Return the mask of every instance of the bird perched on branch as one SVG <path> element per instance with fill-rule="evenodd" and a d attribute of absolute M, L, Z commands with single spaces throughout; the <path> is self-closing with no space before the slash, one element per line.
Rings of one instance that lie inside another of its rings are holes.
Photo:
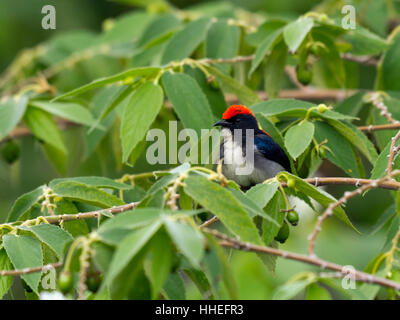
<path fill-rule="evenodd" d="M 223 119 L 215 123 L 214 126 L 220 126 L 223 139 L 220 148 L 220 159 L 223 158 L 222 165 L 222 172 L 227 178 L 235 181 L 242 187 L 247 188 L 264 181 L 274 176 L 281 171 L 287 171 L 291 173 L 290 162 L 285 152 L 272 138 L 268 133 L 261 129 L 255 116 L 251 110 L 241 105 L 232 105 L 223 113 Z"/>

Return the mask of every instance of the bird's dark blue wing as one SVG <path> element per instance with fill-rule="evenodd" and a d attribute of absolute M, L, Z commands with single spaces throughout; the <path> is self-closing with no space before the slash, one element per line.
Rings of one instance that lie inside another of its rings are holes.
<path fill-rule="evenodd" d="M 255 134 L 254 138 L 254 142 L 257 149 L 260 153 L 268 159 L 275 162 L 279 163 L 286 171 L 291 172 L 290 162 L 286 154 L 282 148 L 268 135 L 262 132 Z"/>

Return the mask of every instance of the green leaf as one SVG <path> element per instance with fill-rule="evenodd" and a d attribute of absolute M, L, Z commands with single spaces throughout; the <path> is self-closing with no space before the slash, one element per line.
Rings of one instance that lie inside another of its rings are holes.
<path fill-rule="evenodd" d="M 135 256 L 146 244 L 153 236 L 157 232 L 161 225 L 161 222 L 158 222 L 145 227 L 134 231 L 120 242 L 117 248 L 110 265 L 109 270 L 106 276 L 105 281 L 106 284 L 109 284 L 119 275 Z"/>
<path fill-rule="evenodd" d="M 324 47 L 319 53 L 321 60 L 325 63 L 328 68 L 330 72 L 330 76 L 332 76 L 336 80 L 339 85 L 344 86 L 346 78 L 346 71 L 344 65 L 343 60 L 337 47 L 335 43 L 336 39 L 330 36 L 323 32 L 319 29 L 317 29 L 316 32 L 313 32 L 312 36 L 314 40 L 323 43 Z"/>
<path fill-rule="evenodd" d="M 251 105 L 256 103 L 260 101 L 260 99 L 255 92 L 235 79 L 228 76 L 221 71 L 217 68 L 210 66 L 205 67 L 208 72 L 216 77 L 221 83 L 223 87 L 224 91 L 226 90 L 236 95 L 241 102 L 246 105 Z"/>
<path fill-rule="evenodd" d="M 381 286 L 373 284 L 364 283 L 360 286 L 359 290 L 366 298 L 368 300 L 374 300 L 376 297 L 378 293 L 378 292 L 381 288 Z M 386 271 L 384 270 L 378 270 L 380 271 L 376 272 L 375 276 L 379 277 L 383 277 L 386 275 Z"/>
<path fill-rule="evenodd" d="M 365 92 L 361 91 L 360 91 L 347 98 L 335 106 L 335 111 L 340 113 L 345 114 L 352 116 L 357 116 L 359 112 L 360 112 L 364 104 L 363 97 L 365 96 Z"/>
<path fill-rule="evenodd" d="M 315 283 L 313 283 L 309 285 L 306 290 L 306 300 L 330 300 L 332 299 L 330 294 L 329 291 L 324 288 L 320 286 Z"/>
<path fill-rule="evenodd" d="M 264 218 L 265 219 L 270 220 L 271 223 L 276 224 L 278 223 L 272 219 L 269 215 L 265 214 L 261 207 L 260 207 L 243 193 L 242 191 L 232 188 L 228 188 L 228 189 L 241 204 L 248 214 L 250 218 L 254 218 L 256 216 L 260 216 Z"/>
<path fill-rule="evenodd" d="M 206 234 L 207 240 L 208 245 L 209 243 L 209 250 L 207 250 L 205 256 L 204 261 L 206 272 L 208 276 L 211 280 L 210 282 L 216 287 L 215 282 L 220 281 L 221 276 L 222 274 L 222 280 L 228 292 L 230 299 L 238 299 L 238 296 L 236 280 L 233 275 L 232 269 L 226 252 L 218 243 L 216 239 L 212 236 Z"/>
<path fill-rule="evenodd" d="M 106 177 L 88 176 L 86 177 L 81 177 L 61 178 L 52 180 L 49 184 L 49 188 L 54 188 L 57 184 L 70 181 L 79 183 L 84 184 L 88 186 L 93 186 L 99 188 L 104 188 L 116 190 L 129 190 L 132 188 L 130 185 L 123 183 L 117 182 L 114 180 Z"/>
<path fill-rule="evenodd" d="M 157 208 L 139 208 L 127 211 L 117 215 L 103 223 L 98 230 L 99 235 L 102 236 L 108 230 L 114 229 L 118 231 L 122 229 L 126 229 L 133 230 L 133 229 L 145 226 L 153 222 L 160 217 L 161 214 L 165 213 L 165 211 L 161 209 Z"/>
<path fill-rule="evenodd" d="M 201 136 L 201 129 L 211 128 L 213 124 L 213 116 L 207 99 L 194 79 L 188 75 L 176 73 L 174 74 L 166 73 L 163 76 L 163 82 L 166 93 L 173 106 L 175 111 L 185 127 L 188 128 L 194 129 L 199 136 Z"/>
<path fill-rule="evenodd" d="M 264 129 L 274 140 L 276 142 L 281 146 L 284 147 L 284 141 L 283 137 L 280 132 L 275 125 L 269 118 L 260 113 L 256 113 L 255 115 L 262 129 Z"/>
<path fill-rule="evenodd" d="M 181 60 L 190 56 L 193 52 L 200 44 L 205 38 L 208 30 L 211 24 L 211 19 L 207 18 L 202 18 L 191 22 L 186 25 L 184 29 L 174 34 L 174 36 L 170 39 L 164 52 L 161 61 L 162 64 L 165 64 L 171 61 L 177 60 Z"/>
<path fill-rule="evenodd" d="M 280 29 L 270 34 L 260 43 L 255 52 L 255 56 L 251 64 L 251 68 L 249 72 L 249 76 L 253 73 L 260 64 L 275 41 L 278 38 L 282 31 L 281 29 Z"/>
<path fill-rule="evenodd" d="M 248 34 L 247 34 L 245 38 L 248 43 L 252 46 L 256 47 L 267 37 L 272 33 L 284 27 L 287 23 L 288 22 L 284 20 L 279 18 L 272 18 L 270 19 L 269 19 L 257 28 L 256 32 Z"/>
<path fill-rule="evenodd" d="M 383 177 L 387 174 L 386 170 L 388 165 L 388 156 L 390 152 L 392 141 L 389 141 L 385 147 L 381 152 L 377 159 L 374 167 L 371 172 L 371 176 L 370 179 L 378 179 Z M 400 168 L 400 158 L 397 153 L 395 156 L 393 161 L 394 163 L 392 167 L 393 169 L 397 169 Z"/>
<path fill-rule="evenodd" d="M 153 19 L 153 15 L 149 14 L 145 11 L 139 10 L 134 10 L 120 16 L 112 20 L 111 27 L 103 31 L 98 40 L 101 43 L 106 43 L 117 44 L 122 43 L 131 42 L 139 39 L 143 33 L 145 29 Z M 134 0 L 124 0 L 127 2 Z M 140 3 L 140 0 L 135 1 Z"/>
<path fill-rule="evenodd" d="M 163 219 L 168 233 L 177 247 L 190 262 L 194 267 L 198 268 L 201 260 L 204 254 L 204 249 L 203 236 L 198 230 L 193 228 L 193 226 L 189 225 L 187 222 L 174 220 L 174 218 L 166 217 Z"/>
<path fill-rule="evenodd" d="M 352 120 L 356 119 L 356 118 L 333 111 L 328 110 L 323 113 L 319 113 L 319 112 L 315 110 L 310 111 L 308 109 L 316 105 L 309 102 L 300 100 L 290 99 L 270 99 L 270 100 L 261 102 L 254 105 L 250 107 L 254 113 L 260 113 L 267 117 L 273 116 L 282 116 L 289 117 L 304 118 L 308 112 L 309 116 L 313 118 L 320 118 L 326 120 Z"/>
<path fill-rule="evenodd" d="M 218 58 L 225 59 L 232 58 L 238 55 L 240 40 L 241 31 L 239 27 L 234 25 L 230 25 L 227 20 L 220 20 L 213 24 L 212 24 L 208 31 L 205 43 L 206 57 L 211 58 Z M 227 65 L 224 66 L 220 65 L 219 68 L 224 71 L 229 71 L 230 67 Z"/>
<path fill-rule="evenodd" d="M 197 68 L 192 68 L 185 65 L 184 72 L 192 77 L 196 80 L 202 91 L 206 96 L 213 114 L 217 118 L 221 118 L 227 107 L 227 102 L 226 104 L 225 98 L 220 88 L 216 88 L 209 84 L 206 77 L 202 71 Z"/>
<path fill-rule="evenodd" d="M 123 154 L 122 161 L 125 163 L 134 148 L 145 136 L 147 132 L 160 110 L 163 102 L 163 92 L 161 87 L 150 82 L 147 82 L 141 86 L 135 91 L 127 105 L 126 105 L 122 119 L 121 130 L 121 139 Z"/>
<path fill-rule="evenodd" d="M 50 114 L 42 110 L 35 107 L 29 107 L 26 112 L 24 117 L 24 121 L 30 129 L 35 137 L 46 142 L 53 147 L 66 154 L 66 148 L 63 141 L 60 130 Z"/>
<path fill-rule="evenodd" d="M 361 173 L 359 171 L 357 163 L 357 154 L 353 150 L 352 145 L 339 133 L 336 130 L 326 123 L 317 121 L 315 123 L 315 137 L 318 143 L 327 140 L 325 146 L 329 148 L 326 153 L 326 158 L 331 162 L 341 168 L 344 172 L 350 176 L 355 177 L 361 177 Z"/>
<path fill-rule="evenodd" d="M 0 101 L 0 140 L 6 137 L 11 131 L 19 123 L 23 116 L 25 112 L 28 100 L 26 96 L 15 97 L 11 97 L 5 98 Z"/>
<path fill-rule="evenodd" d="M 304 181 L 298 177 L 288 173 L 284 173 L 286 174 L 295 180 L 296 188 L 319 203 L 325 207 L 328 207 L 332 202 L 336 202 L 335 198 L 326 192 Z M 340 219 L 355 231 L 359 233 L 357 229 L 353 225 L 342 208 L 338 205 L 333 211 L 336 217 Z"/>
<path fill-rule="evenodd" d="M 21 235 L 17 235 L 7 234 L 3 236 L 3 241 L 4 247 L 15 269 L 23 269 L 28 268 L 39 267 L 43 265 L 43 257 L 42 248 L 40 242 L 34 238 L 27 236 Z M 36 293 L 38 294 L 38 287 L 41 276 L 41 272 L 37 272 L 35 273 L 25 274 L 21 276 L 32 289 Z"/>
<path fill-rule="evenodd" d="M 231 232 L 240 237 L 241 241 L 247 241 L 262 245 L 262 242 L 257 229 L 253 222 L 241 204 L 230 192 L 219 185 L 210 181 L 206 178 L 201 176 L 189 176 L 185 181 L 185 192 L 205 208 L 215 214 Z"/>
<path fill-rule="evenodd" d="M 182 279 L 178 273 L 171 273 L 168 278 L 163 288 L 165 292 L 167 297 L 171 300 L 185 300 L 186 295 L 185 290 L 184 283 Z"/>
<path fill-rule="evenodd" d="M 109 115 L 117 108 L 121 106 L 125 106 L 126 101 L 135 89 L 137 85 L 136 83 L 135 85 L 123 87 L 123 86 L 112 85 L 111 87 L 107 87 L 100 91 L 98 95 L 93 98 L 92 103 L 94 106 L 93 110 L 97 116 L 97 119 L 88 132 L 90 133 L 94 130 L 96 126 L 105 120 L 110 118 Z M 109 128 L 110 124 L 105 127 Z M 109 122 L 107 120 L 107 125 Z M 104 130 L 101 131 L 104 132 Z"/>
<path fill-rule="evenodd" d="M 84 93 L 84 92 L 120 81 L 129 80 L 132 82 L 139 77 L 148 79 L 153 77 L 157 75 L 162 69 L 158 67 L 142 67 L 140 68 L 132 68 L 112 76 L 100 78 L 93 81 L 85 85 L 59 96 L 52 100 L 52 102 L 58 100 Z"/>
<path fill-rule="evenodd" d="M 295 52 L 298 48 L 314 25 L 313 19 L 309 17 L 301 17 L 293 22 L 285 26 L 283 33 L 284 39 L 289 48 L 291 52 Z"/>
<path fill-rule="evenodd" d="M 267 57 L 264 69 L 264 86 L 268 96 L 270 100 L 271 99 L 279 97 L 279 92 L 281 87 L 281 83 L 284 76 L 284 72 L 288 54 L 287 53 L 287 48 L 286 44 L 281 40 L 272 50 L 271 54 Z"/>
<path fill-rule="evenodd" d="M 161 36 L 167 34 L 176 29 L 180 26 L 181 22 L 176 16 L 175 14 L 163 14 L 158 17 L 151 22 L 146 28 L 143 32 L 138 42 L 138 46 L 145 47 L 145 46 Z"/>
<path fill-rule="evenodd" d="M 278 222 L 278 225 L 272 223 L 268 220 L 264 219 L 262 223 L 263 237 L 264 243 L 269 246 L 270 246 L 273 241 L 275 237 L 278 233 L 284 221 L 285 213 L 280 210 L 284 209 L 285 203 L 282 195 L 280 192 L 276 192 L 270 201 L 264 209 L 264 210 L 273 220 Z"/>
<path fill-rule="evenodd" d="M 89 126 L 93 125 L 95 121 L 92 115 L 89 110 L 82 106 L 76 103 L 59 102 L 39 101 L 30 101 L 29 105 L 33 106 L 59 117 L 69 120 L 73 122 Z"/>
<path fill-rule="evenodd" d="M 64 256 L 65 250 L 68 243 L 73 240 L 72 236 L 67 232 L 59 227 L 49 224 L 40 224 L 35 226 L 29 227 L 19 227 L 19 228 L 27 231 L 31 231 L 40 241 L 46 244 L 56 253 L 59 258 L 63 258 Z"/>
<path fill-rule="evenodd" d="M 354 130 L 344 123 L 340 121 L 331 119 L 326 119 L 326 122 L 333 127 L 343 136 L 356 148 L 361 151 L 370 162 L 373 162 L 373 157 L 370 152 L 368 147 L 365 142 Z"/>
<path fill-rule="evenodd" d="M 67 181 L 56 184 L 53 189 L 53 192 L 59 196 L 71 200 L 78 201 L 86 203 L 105 208 L 116 206 L 124 204 L 124 202 L 118 198 L 104 191 L 97 189 L 96 187 L 88 186 L 84 184 L 73 181 Z"/>
<path fill-rule="evenodd" d="M 123 109 L 127 99 L 125 99 L 132 91 L 132 86 L 124 88 L 125 87 L 114 85 L 110 85 L 112 86 L 101 89 L 96 93 L 91 102 L 92 106 L 92 112 L 97 119 L 94 125 L 89 130 L 85 130 L 84 134 L 85 142 L 85 152 L 82 160 L 88 159 L 90 155 L 92 155 L 100 143 L 112 127 L 115 118 L 117 113 L 115 109 Z M 96 128 L 98 124 L 105 129 Z"/>
<path fill-rule="evenodd" d="M 269 183 L 265 183 L 256 185 L 251 188 L 246 192 L 246 196 L 256 203 L 260 208 L 264 208 L 272 198 L 275 194 L 278 189 L 278 183 L 276 182 L 273 182 Z"/>
<path fill-rule="evenodd" d="M 160 290 L 163 286 L 167 279 L 172 266 L 173 252 L 173 247 L 170 239 L 164 230 L 160 230 L 154 237 L 152 241 L 150 250 L 152 257 L 151 264 L 150 279 L 152 287 L 152 298 L 156 299 Z"/>
<path fill-rule="evenodd" d="M 343 35 L 343 39 L 351 44 L 352 48 L 351 52 L 356 55 L 362 55 L 371 56 L 380 54 L 383 51 L 388 48 L 388 45 L 384 39 L 379 36 L 360 26 L 357 26 L 357 29 L 353 30 L 348 30 L 348 32 Z"/>
<path fill-rule="evenodd" d="M 398 32 L 395 37 L 391 41 L 390 46 L 384 55 L 381 63 L 378 67 L 377 84 L 377 89 L 381 90 L 385 90 L 400 91 L 400 84 L 398 80 L 398 76 L 400 72 L 400 63 L 398 58 L 400 54 L 400 35 Z"/>
<path fill-rule="evenodd" d="M 314 135 L 314 124 L 308 121 L 304 121 L 294 126 L 290 127 L 285 136 L 285 146 L 291 156 L 295 159 L 303 153 L 311 142 Z"/>
<path fill-rule="evenodd" d="M 11 276 L 0 276 L 0 300 L 9 290 L 13 282 L 13 277 Z M 5 250 L 4 249 L 0 249 L 0 270 L 12 270 L 12 264 Z"/>
<path fill-rule="evenodd" d="M 296 296 L 308 286 L 312 281 L 308 280 L 298 280 L 298 281 L 288 284 L 283 285 L 277 288 L 272 298 L 274 300 L 288 300 L 295 297 Z"/>
<path fill-rule="evenodd" d="M 43 186 L 40 186 L 34 190 L 19 197 L 15 202 L 8 216 L 8 221 L 11 222 L 16 221 L 24 214 L 29 210 L 31 209 L 34 204 L 38 201 L 40 197 L 43 193 Z"/>

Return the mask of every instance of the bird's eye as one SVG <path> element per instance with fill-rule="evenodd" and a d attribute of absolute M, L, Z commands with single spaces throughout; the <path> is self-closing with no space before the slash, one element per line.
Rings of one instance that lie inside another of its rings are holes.
<path fill-rule="evenodd" d="M 238 123 L 242 120 L 240 118 L 236 118 L 235 121 L 235 123 Z"/>

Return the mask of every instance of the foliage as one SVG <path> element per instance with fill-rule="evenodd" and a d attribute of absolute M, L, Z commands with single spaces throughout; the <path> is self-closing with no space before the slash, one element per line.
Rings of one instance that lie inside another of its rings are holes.
<path fill-rule="evenodd" d="M 66 174 L 68 149 L 62 127 L 79 125 L 86 147 L 83 157 L 87 159 L 106 146 L 119 168 L 125 165 L 134 166 L 142 161 L 147 149 L 146 134 L 153 128 L 167 128 L 169 120 L 178 119 L 180 128 L 193 129 L 201 139 L 191 141 L 188 158 L 179 166 L 162 170 L 155 164 L 151 172 L 123 175 L 119 180 L 98 176 L 57 178 L 19 197 L 8 214 L 8 222 L 0 225 L 0 270 L 18 270 L 27 288 L 33 291 L 26 297 L 37 298 L 44 289 L 41 280 L 45 269 L 34 273 L 30 269 L 62 262 L 59 288 L 68 298 L 99 299 L 186 299 L 189 286 L 195 286 L 200 296 L 210 299 L 233 299 L 243 297 L 230 263 L 229 241 L 240 240 L 236 247 L 246 251 L 252 246 L 277 249 L 282 228 L 294 229 L 297 224 L 291 202 L 295 198 L 304 202 L 318 215 L 322 209 L 328 210 L 337 200 L 333 195 L 305 181 L 327 161 L 341 169 L 343 175 L 356 179 L 355 186 L 360 186 L 360 179 L 382 179 L 388 170 L 387 155 L 393 153 L 393 172 L 400 167 L 393 130 L 367 130 L 363 127 L 390 123 L 399 129 L 396 119 L 400 119 L 400 96 L 398 92 L 399 44 L 398 28 L 388 35 L 367 16 L 362 27 L 352 30 L 342 29 L 340 22 L 340 8 L 332 7 L 328 13 L 322 4 L 313 11 L 292 20 L 243 11 L 227 3 L 205 4 L 181 11 L 163 1 L 126 1 L 144 7 L 105 23 L 101 33 L 76 32 L 57 36 L 40 45 L 41 50 L 30 51 L 23 61 L 16 58 L 0 79 L 0 139 L 5 142 L 2 154 L 6 161 L 15 162 L 19 153 L 7 144 L 14 141 L 18 130 L 26 127 L 42 147 L 49 160 L 61 174 Z M 251 108 L 263 128 L 283 147 L 290 158 L 293 174 L 283 172 L 245 192 L 222 175 L 219 167 L 198 166 L 194 146 L 202 145 L 210 136 L 202 136 L 202 129 L 209 129 L 231 102 L 240 102 Z M 394 289 L 364 284 L 353 290 L 344 290 L 337 279 L 326 278 L 315 269 L 297 275 L 287 283 L 275 288 L 269 298 L 290 299 L 305 293 L 306 299 L 329 299 L 336 297 L 355 299 L 394 298 L 400 293 Z M 397 243 L 399 236 L 399 192 L 391 192 L 392 205 L 376 222 L 376 232 L 388 224 L 386 245 L 364 271 L 398 282 L 400 273 Z M 329 98 L 314 99 L 313 90 L 325 93 L 327 87 L 339 90 L 359 88 L 358 76 L 366 55 L 377 62 L 375 82 L 368 87 L 376 92 L 358 90 L 342 101 L 331 106 Z M 245 258 L 274 272 L 277 254 L 253 250 Z M 313 85 L 308 99 L 278 98 L 285 88 L 297 86 L 306 93 L 304 85 Z M 335 206 L 332 213 L 354 231 L 359 232 L 342 206 Z M 0 274 L 0 298 L 8 293 L 14 277 Z M 216 228 L 228 238 L 220 240 L 204 226 L 217 216 Z M 260 92 L 268 93 L 268 100 L 260 98 Z M 166 149 L 166 159 L 175 157 Z M 371 187 L 383 186 L 383 180 Z"/>

